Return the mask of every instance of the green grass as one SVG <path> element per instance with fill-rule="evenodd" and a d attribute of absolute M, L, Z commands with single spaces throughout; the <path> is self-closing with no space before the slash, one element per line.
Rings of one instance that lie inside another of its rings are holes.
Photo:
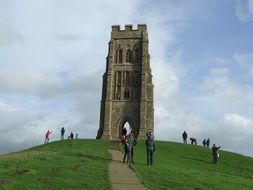
<path fill-rule="evenodd" d="M 106 190 L 112 188 L 108 179 L 108 165 L 111 161 L 111 156 L 107 151 L 109 146 L 118 146 L 118 142 L 114 142 L 109 145 L 110 141 L 102 140 L 65 140 L 55 142 L 25 150 L 20 152 L 3 155 L 0 156 L 0 189 L 9 190 L 72 190 L 87 189 L 92 190 L 101 189 Z M 204 190 L 253 190 L 253 158 L 247 157 L 241 155 L 223 151 L 220 152 L 220 161 L 218 165 L 211 164 L 211 151 L 203 147 L 170 142 L 166 142 L 156 141 L 157 150 L 153 166 L 146 166 L 146 154 L 144 142 L 140 140 L 135 148 L 135 164 L 131 166 L 138 176 L 148 189 L 155 190 L 170 190 L 168 189 L 189 190 L 197 189 Z"/>
<path fill-rule="evenodd" d="M 111 156 L 108 152 L 108 141 L 100 140 L 66 140 L 62 141 L 59 141 L 36 147 L 26 150 L 20 152 L 3 155 L 0 156 L 0 189 L 9 190 L 65 190 L 104 189 L 110 189 L 111 187 L 108 178 L 108 165 L 111 160 Z"/>
<path fill-rule="evenodd" d="M 203 147 L 170 142 L 164 142 L 160 141 L 156 142 L 157 151 L 155 155 L 154 166 L 146 166 L 146 155 L 144 141 L 139 141 L 135 149 L 135 164 L 131 166 L 148 189 L 155 190 L 163 189 L 164 190 L 191 190 L 195 189 L 208 190 L 253 190 L 253 158 L 248 157 L 224 151 L 220 151 L 220 162 L 216 165 L 211 163 L 212 158 L 211 154 L 211 150 Z"/>

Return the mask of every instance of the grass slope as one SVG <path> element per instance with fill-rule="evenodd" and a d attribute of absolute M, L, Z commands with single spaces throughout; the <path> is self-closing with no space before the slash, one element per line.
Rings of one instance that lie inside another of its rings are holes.
<path fill-rule="evenodd" d="M 211 150 L 203 147 L 190 145 L 186 145 L 178 143 L 157 141 L 156 144 L 157 151 L 155 155 L 154 166 L 146 166 L 146 155 L 144 141 L 139 141 L 135 149 L 135 164 L 131 166 L 137 173 L 139 177 L 148 189 L 155 190 L 161 189 L 166 190 L 172 189 L 185 190 L 183 189 L 220 190 L 253 190 L 253 158 L 247 157 L 241 155 L 223 151 L 220 151 L 220 161 L 218 165 L 211 164 Z"/>
<path fill-rule="evenodd" d="M 59 141 L 36 147 L 23 151 L 0 156 L 0 189 L 9 190 L 43 190 L 47 189 L 52 190 L 68 190 L 73 189 L 77 190 L 82 189 L 110 189 L 111 187 L 108 178 L 108 165 L 111 160 L 111 156 L 108 152 L 108 141 L 100 140 L 65 140 L 63 141 Z"/>

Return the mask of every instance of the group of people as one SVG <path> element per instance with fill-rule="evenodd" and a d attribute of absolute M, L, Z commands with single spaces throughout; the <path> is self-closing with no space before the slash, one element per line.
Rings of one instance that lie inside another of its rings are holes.
<path fill-rule="evenodd" d="M 217 146 L 214 144 L 213 143 L 212 150 L 212 159 L 213 157 L 212 162 L 216 164 L 217 164 L 219 159 L 219 150 L 221 147 L 222 146 Z M 207 140 L 205 138 L 202 142 L 204 147 L 205 147 L 209 148 L 210 144 L 210 140 L 208 137 Z M 188 135 L 186 131 L 184 131 L 182 135 L 184 145 L 185 144 L 187 144 L 187 141 Z M 190 138 L 191 144 L 197 145 L 197 139 L 195 138 L 190 137 L 192 138 Z"/>
<path fill-rule="evenodd" d="M 205 138 L 202 143 L 203 143 L 203 146 L 209 148 L 210 144 L 210 139 L 208 137 L 207 141 Z"/>
<path fill-rule="evenodd" d="M 138 145 L 137 144 L 137 141 L 133 134 L 132 129 L 128 135 L 127 134 L 127 129 L 125 128 L 122 129 L 122 134 L 121 141 L 124 147 L 124 150 L 123 163 L 131 164 L 130 163 L 134 164 L 134 146 Z M 151 129 L 149 129 L 146 133 L 146 139 L 145 143 L 147 156 L 147 165 L 153 165 L 153 159 L 155 151 L 155 147 L 154 136 Z"/>
<path fill-rule="evenodd" d="M 45 140 L 44 144 L 50 143 L 49 142 L 49 137 L 52 132 L 53 131 L 48 130 L 45 135 Z M 64 140 L 65 132 L 65 130 L 63 126 L 61 129 L 61 140 Z M 69 134 L 68 139 L 74 139 L 74 135 L 72 131 L 71 130 L 70 136 Z M 76 133 L 76 139 L 78 139 L 78 133 Z"/>
<path fill-rule="evenodd" d="M 134 146 L 136 146 L 137 142 L 137 141 L 134 137 L 132 132 L 131 132 L 127 135 L 122 135 L 122 137 L 121 141 L 124 146 L 124 150 L 123 163 L 128 163 L 126 164 L 134 163 Z"/>

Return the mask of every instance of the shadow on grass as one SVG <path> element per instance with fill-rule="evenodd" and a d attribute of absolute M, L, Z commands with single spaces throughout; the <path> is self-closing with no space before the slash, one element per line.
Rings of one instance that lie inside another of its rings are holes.
<path fill-rule="evenodd" d="M 188 159 L 202 162 L 210 164 L 213 164 L 211 162 L 201 159 L 193 157 L 181 156 L 184 158 Z"/>
<path fill-rule="evenodd" d="M 123 161 L 116 160 L 112 160 L 114 159 L 104 157 L 91 155 L 87 154 L 77 153 L 76 156 L 79 157 L 83 157 L 88 158 L 94 160 L 106 161 L 113 162 L 111 161 L 116 162 L 122 163 L 121 162 Z"/>

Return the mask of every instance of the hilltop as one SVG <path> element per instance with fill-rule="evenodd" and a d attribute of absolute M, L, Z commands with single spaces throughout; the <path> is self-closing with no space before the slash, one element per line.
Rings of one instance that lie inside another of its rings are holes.
<path fill-rule="evenodd" d="M 106 140 L 65 140 L 55 142 L 25 150 L 0 156 L 0 189 L 9 190 L 17 189 L 22 190 L 33 189 L 38 190 L 51 189 L 55 190 L 84 189 L 111 189 L 111 185 L 108 179 L 108 166 L 111 161 L 111 156 L 108 151 L 111 142 Z M 146 187 L 153 190 L 162 189 L 178 189 L 182 190 L 187 189 L 209 189 L 216 190 L 227 189 L 232 190 L 253 189 L 253 158 L 248 157 L 233 153 L 222 151 L 220 153 L 220 162 L 217 166 L 211 163 L 211 151 L 206 148 L 198 146 L 180 144 L 180 143 L 156 141 L 157 149 L 154 165 L 151 167 L 146 166 L 146 157 L 144 141 L 139 140 L 135 150 L 135 164 L 131 166 Z M 114 142 L 115 147 L 120 147 L 119 142 Z"/>

